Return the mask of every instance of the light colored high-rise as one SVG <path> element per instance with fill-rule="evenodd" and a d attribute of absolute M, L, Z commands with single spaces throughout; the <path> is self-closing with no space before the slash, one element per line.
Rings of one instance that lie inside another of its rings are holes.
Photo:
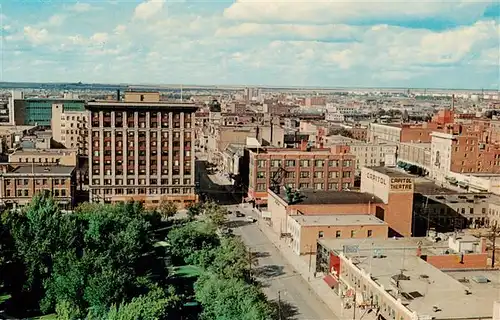
<path fill-rule="evenodd" d="M 182 207 L 197 200 L 195 192 L 195 158 L 193 144 L 196 105 L 186 103 L 170 103 L 160 102 L 160 94 L 156 92 L 126 92 L 124 101 L 98 101 L 88 102 L 86 107 L 90 112 L 89 164 L 90 200 L 100 202 L 141 201 L 147 206 L 154 206 L 165 200 L 172 201 Z"/>

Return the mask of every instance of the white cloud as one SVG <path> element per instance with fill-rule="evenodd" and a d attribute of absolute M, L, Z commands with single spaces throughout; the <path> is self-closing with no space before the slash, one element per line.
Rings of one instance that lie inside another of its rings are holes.
<path fill-rule="evenodd" d="M 58 14 L 54 14 L 56 15 L 51 16 L 48 21 L 47 24 L 50 26 L 56 26 L 54 27 L 60 26 L 65 22 L 66 18 L 66 16 Z"/>
<path fill-rule="evenodd" d="M 123 25 L 119 25 L 115 27 L 114 32 L 115 34 L 120 35 L 118 34 L 122 34 L 127 30 L 127 26 Z"/>
<path fill-rule="evenodd" d="M 133 18 L 139 20 L 145 20 L 150 18 L 154 16 L 160 12 L 163 8 L 165 1 L 166 0 L 146 0 L 146 1 L 138 5 L 135 9 Z"/>
<path fill-rule="evenodd" d="M 41 44 L 47 42 L 49 39 L 49 34 L 47 30 L 45 29 L 38 29 L 34 27 L 29 26 L 25 26 L 27 27 L 24 27 L 24 35 L 26 39 L 30 42 L 34 44 Z"/>
<path fill-rule="evenodd" d="M 224 11 L 224 16 L 231 19 L 237 20 L 259 22 L 297 22 L 329 24 L 338 23 L 359 22 L 363 20 L 371 21 L 381 19 L 407 20 L 417 18 L 445 18 L 455 21 L 462 21 L 466 19 L 474 19 L 480 15 L 488 5 L 492 3 L 492 0 L 480 1 L 461 0 L 457 1 L 411 0 L 404 1 L 396 0 L 387 0 L 382 2 L 378 0 L 353 0 L 349 1 L 341 0 L 320 1 L 300 0 L 275 0 L 267 2 L 259 0 L 238 0 Z"/>
<path fill-rule="evenodd" d="M 108 34 L 106 33 L 102 33 L 96 33 L 91 36 L 90 39 L 91 42 L 97 44 L 102 44 L 106 43 L 108 39 Z"/>
<path fill-rule="evenodd" d="M 87 12 L 91 10 L 92 8 L 92 6 L 88 3 L 77 2 L 77 3 L 70 7 L 69 10 L 76 12 L 82 13 L 83 12 Z"/>

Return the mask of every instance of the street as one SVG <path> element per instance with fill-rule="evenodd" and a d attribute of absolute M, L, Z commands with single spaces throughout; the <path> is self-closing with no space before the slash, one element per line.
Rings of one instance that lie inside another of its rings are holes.
<path fill-rule="evenodd" d="M 248 262 L 252 265 L 252 273 L 263 286 L 263 291 L 269 299 L 281 309 L 281 320 L 339 320 L 312 290 L 300 275 L 286 261 L 280 252 L 259 228 L 257 223 L 251 223 L 242 218 L 236 218 L 232 213 L 227 226 L 233 229 L 235 235 L 239 235 L 257 260 Z M 197 180 L 200 192 L 206 194 L 207 198 L 211 199 L 223 205 L 231 212 L 242 211 L 247 217 L 252 215 L 251 209 L 246 210 L 239 207 L 241 196 L 235 195 L 228 191 L 229 185 L 221 185 L 215 182 L 219 180 L 213 175 L 207 175 L 207 164 L 204 157 L 199 156 L 196 163 Z"/>
<path fill-rule="evenodd" d="M 237 219 L 233 216 L 228 226 L 232 228 L 235 235 L 240 235 L 245 243 L 258 259 L 252 268 L 252 273 L 264 286 L 263 290 L 270 300 L 278 304 L 278 292 L 280 295 L 282 315 L 282 319 L 313 320 L 334 320 L 338 319 L 328 307 L 320 300 L 303 279 L 285 260 L 278 249 L 274 245 L 262 232 L 259 228 L 257 223 L 246 222 L 243 218 Z M 230 211 L 238 210 L 243 212 L 248 216 L 248 211 L 243 211 L 237 206 L 227 206 Z"/>

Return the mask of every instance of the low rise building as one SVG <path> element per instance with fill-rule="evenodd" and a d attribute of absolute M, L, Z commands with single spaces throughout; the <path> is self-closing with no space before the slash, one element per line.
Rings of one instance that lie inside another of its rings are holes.
<path fill-rule="evenodd" d="M 374 238 L 387 238 L 388 232 L 388 227 L 386 223 L 372 215 L 364 214 L 334 214 L 330 215 L 288 215 L 287 232 L 288 239 L 287 242 L 297 255 L 306 254 L 311 254 L 316 252 L 316 243 L 318 239 L 323 239 L 334 238 L 338 239 L 345 238 L 355 238 L 359 239 Z"/>
<path fill-rule="evenodd" d="M 403 320 L 426 319 L 492 319 L 491 305 L 497 297 L 500 275 L 499 270 L 486 270 L 485 261 L 485 241 L 477 239 L 475 251 L 456 251 L 445 241 L 432 242 L 425 238 L 406 238 L 404 239 L 375 239 L 362 243 L 353 239 L 319 239 L 318 244 L 316 266 L 316 272 L 324 272 L 325 280 L 342 299 L 342 308 L 350 307 L 351 312 L 374 312 L 380 319 L 399 319 Z"/>
<path fill-rule="evenodd" d="M 8 155 L 8 162 L 12 164 L 35 163 L 41 165 L 45 165 L 49 164 L 67 166 L 77 166 L 78 162 L 77 153 L 78 153 L 76 149 L 71 150 L 67 149 L 24 149 L 20 150 L 16 150 Z"/>
<path fill-rule="evenodd" d="M 77 149 L 80 155 L 87 155 L 88 151 L 88 141 L 89 137 L 88 130 L 88 119 L 89 112 L 84 110 L 83 111 L 67 110 L 64 109 L 64 104 L 60 103 L 56 103 L 52 105 L 52 120 L 51 118 L 52 139 L 71 149 Z"/>
<path fill-rule="evenodd" d="M 346 190 L 354 186 L 354 156 L 347 154 L 333 152 L 328 148 L 309 148 L 307 142 L 303 142 L 300 149 L 272 148 L 247 148 L 245 155 L 245 163 L 248 181 L 243 181 L 248 187 L 248 197 L 257 202 L 267 203 L 268 188 L 281 185 L 285 185 L 295 189 L 337 190 L 335 191 Z"/>
<path fill-rule="evenodd" d="M 33 165 L 15 166 L 16 167 L 4 166 L 3 171 L 0 176 L 0 198 L 4 206 L 23 206 L 29 204 L 32 199 L 37 193 L 46 191 L 51 193 L 59 204 L 64 209 L 72 209 L 75 203 L 76 179 L 75 166 L 44 166 L 31 164 Z"/>
<path fill-rule="evenodd" d="M 397 160 L 405 163 L 417 166 L 429 171 L 431 167 L 431 143 L 413 143 L 408 142 L 404 143 L 398 143 L 398 149 Z"/>

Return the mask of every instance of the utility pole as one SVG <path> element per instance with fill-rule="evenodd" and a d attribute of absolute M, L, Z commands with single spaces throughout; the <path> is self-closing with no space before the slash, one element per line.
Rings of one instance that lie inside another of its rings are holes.
<path fill-rule="evenodd" d="M 354 288 L 353 299 L 353 320 L 357 319 L 356 318 L 356 291 Z"/>
<path fill-rule="evenodd" d="M 492 227 L 491 235 L 490 238 L 492 242 L 492 260 L 491 267 L 494 268 L 495 266 L 495 261 L 496 245 L 496 241 L 498 229 L 497 222 L 496 220 L 494 224 Z"/>
<path fill-rule="evenodd" d="M 249 273 L 251 279 L 252 277 L 252 252 L 250 247 L 248 250 L 248 257 L 249 269 Z"/>
<path fill-rule="evenodd" d="M 277 319 L 282 320 L 281 304 L 280 295 L 280 291 L 278 291 L 278 316 L 279 318 Z"/>
<path fill-rule="evenodd" d="M 309 266 L 308 281 L 310 281 L 311 266 L 312 264 L 312 245 L 309 245 Z"/>

